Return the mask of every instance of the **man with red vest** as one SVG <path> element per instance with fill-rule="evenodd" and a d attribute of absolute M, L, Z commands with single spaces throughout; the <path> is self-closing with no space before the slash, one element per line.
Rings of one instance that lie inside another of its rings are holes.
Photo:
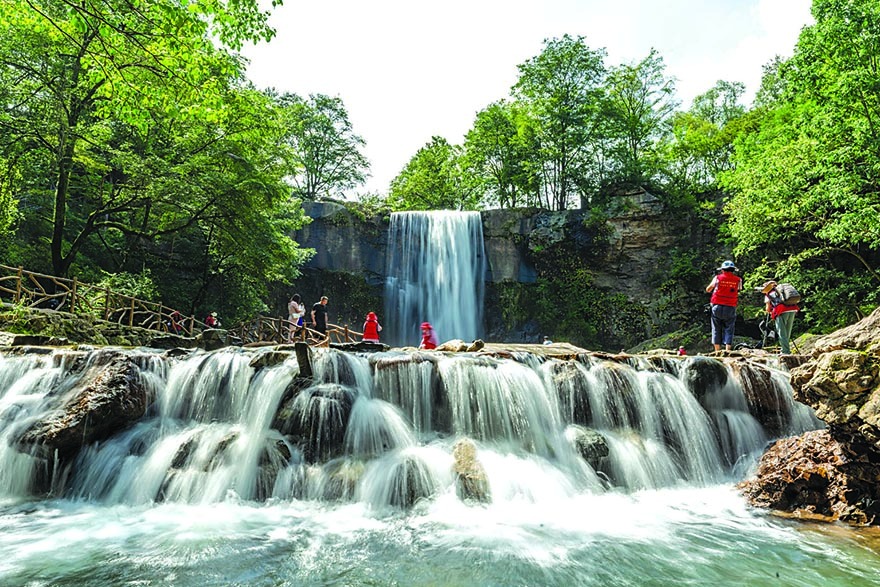
<path fill-rule="evenodd" d="M 734 273 L 737 269 L 732 261 L 726 260 L 722 264 L 718 272 L 706 288 L 706 292 L 712 292 L 710 301 L 711 307 L 712 342 L 716 351 L 721 350 L 721 344 L 725 344 L 725 349 L 729 351 L 733 342 L 738 295 L 742 288 L 742 278 Z"/>

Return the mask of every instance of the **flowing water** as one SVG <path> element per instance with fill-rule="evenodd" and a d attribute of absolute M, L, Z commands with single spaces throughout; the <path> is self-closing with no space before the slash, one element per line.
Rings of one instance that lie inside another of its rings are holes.
<path fill-rule="evenodd" d="M 296 387 L 296 359 L 259 369 L 250 366 L 258 351 L 226 350 L 175 358 L 142 351 L 124 351 L 152 400 L 148 413 L 134 425 L 84 449 L 70 462 L 50 461 L 51 477 L 46 481 L 46 461 L 16 443 L 26 428 L 57 413 L 59 397 L 77 390 L 102 367 L 101 351 L 0 356 L 0 585 L 185 585 L 658 585 L 880 585 L 880 536 L 875 531 L 797 523 L 749 509 L 733 487 L 755 462 L 776 426 L 786 435 L 821 425 L 808 409 L 791 401 L 784 372 L 755 365 L 780 407 L 773 421 L 760 423 L 751 415 L 746 390 L 753 382 L 708 359 L 613 362 L 585 356 L 576 361 L 542 360 L 526 353 L 504 358 L 393 352 L 362 356 L 327 350 L 314 353 L 314 381 Z M 472 441 L 490 500 L 461 499 L 455 449 L 464 437 Z"/>
<path fill-rule="evenodd" d="M 477 212 L 428 211 L 392 213 L 388 244 L 388 276 L 385 289 L 385 311 L 383 339 L 395 346 L 418 346 L 420 339 L 420 324 L 426 321 L 432 324 L 441 342 L 453 339 L 472 341 L 481 335 L 485 264 L 481 215 Z"/>

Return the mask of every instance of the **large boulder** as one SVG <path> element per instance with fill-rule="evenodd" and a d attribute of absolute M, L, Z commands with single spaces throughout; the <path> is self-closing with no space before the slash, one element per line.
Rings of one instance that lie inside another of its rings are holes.
<path fill-rule="evenodd" d="M 24 451 L 46 457 L 57 454 L 63 460 L 72 457 L 84 446 L 107 438 L 130 426 L 144 416 L 149 402 L 148 393 L 141 379 L 139 369 L 128 355 L 117 355 L 109 363 L 93 367 L 83 374 L 80 385 L 59 399 L 59 405 L 51 417 L 35 422 L 18 438 L 18 447 Z"/>
<path fill-rule="evenodd" d="M 829 429 L 777 442 L 763 458 L 757 476 L 741 486 L 752 504 L 792 512 L 806 512 L 860 524 L 880 524 L 880 492 L 877 482 L 880 477 L 880 309 L 859 323 L 811 342 L 812 359 L 790 371 L 795 399 L 814 408 L 818 417 L 827 423 Z"/>
<path fill-rule="evenodd" d="M 828 430 L 806 432 L 803 436 L 782 439 L 773 444 L 763 456 L 755 477 L 740 484 L 740 489 L 753 505 L 812 519 L 837 520 L 858 524 L 874 524 L 880 522 L 880 487 L 877 483 L 877 461 L 866 455 L 856 456 L 834 438 Z"/>
<path fill-rule="evenodd" d="M 487 476 L 482 464 L 478 461 L 476 446 L 470 438 L 463 438 L 456 442 L 453 448 L 454 465 L 453 469 L 456 479 L 455 483 L 457 496 L 463 501 L 484 503 L 492 500 Z"/>

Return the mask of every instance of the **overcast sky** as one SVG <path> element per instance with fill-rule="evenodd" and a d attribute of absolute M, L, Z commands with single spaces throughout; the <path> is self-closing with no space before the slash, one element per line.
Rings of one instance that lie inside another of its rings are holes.
<path fill-rule="evenodd" d="M 383 192 L 412 156 L 436 134 L 460 144 L 478 112 L 492 102 L 507 97 L 517 77 L 517 65 L 540 53 L 544 39 L 583 34 L 589 47 L 607 49 L 606 66 L 640 61 L 655 47 L 667 64 L 667 73 L 677 80 L 678 98 L 686 108 L 694 97 L 710 88 L 719 79 L 745 82 L 749 101 L 760 82 L 761 66 L 778 54 L 789 57 L 802 27 L 810 22 L 810 0 L 445 0 L 439 3 L 414 0 L 286 0 L 270 19 L 278 35 L 270 43 L 248 48 L 243 52 L 251 61 L 247 76 L 259 87 L 272 87 L 304 96 L 320 93 L 342 98 L 356 133 L 364 137 L 372 174 L 363 190 Z"/>

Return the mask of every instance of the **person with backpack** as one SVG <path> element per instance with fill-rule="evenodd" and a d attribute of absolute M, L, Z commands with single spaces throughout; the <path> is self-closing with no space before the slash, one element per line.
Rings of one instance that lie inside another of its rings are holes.
<path fill-rule="evenodd" d="M 732 260 L 725 260 L 717 271 L 711 282 L 706 288 L 706 292 L 712 294 L 710 299 L 711 313 L 712 341 L 715 351 L 721 351 L 721 345 L 725 344 L 725 349 L 729 351 L 733 342 L 736 317 L 736 308 L 738 301 L 738 295 L 742 288 L 742 278 L 734 273 L 738 270 Z"/>
<path fill-rule="evenodd" d="M 799 310 L 800 294 L 792 285 L 784 283 L 779 284 L 773 279 L 762 284 L 761 291 L 765 297 L 765 310 L 774 321 L 775 328 L 781 349 L 781 354 L 790 354 L 790 339 L 796 314 Z"/>

